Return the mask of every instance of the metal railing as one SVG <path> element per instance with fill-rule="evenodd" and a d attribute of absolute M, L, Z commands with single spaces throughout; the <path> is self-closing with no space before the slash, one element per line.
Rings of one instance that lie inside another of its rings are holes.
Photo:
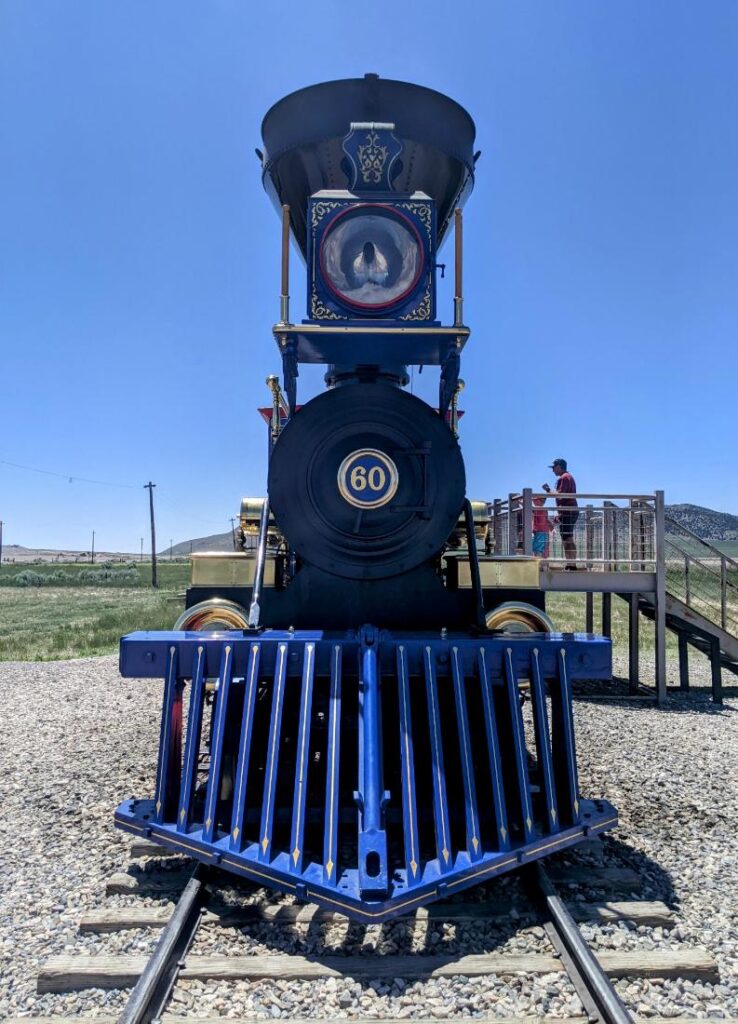
<path fill-rule="evenodd" d="M 578 568 L 594 572 L 647 572 L 657 574 L 657 590 L 682 602 L 709 621 L 730 633 L 738 635 L 738 562 L 664 513 L 663 491 L 648 495 L 606 494 L 577 494 L 578 514 L 573 533 Z M 562 510 L 556 508 L 554 494 L 525 489 L 489 503 L 489 524 L 486 547 L 487 553 L 503 555 L 538 555 L 550 568 L 562 568 L 568 561 L 563 547 L 558 519 Z M 550 527 L 548 548 L 542 553 L 534 548 L 534 516 L 537 499 L 545 499 L 544 510 Z"/>
<path fill-rule="evenodd" d="M 667 516 L 665 520 L 665 564 L 667 592 L 728 633 L 738 634 L 738 561 L 734 560 L 675 520 Z"/>
<path fill-rule="evenodd" d="M 657 568 L 657 524 L 660 494 L 638 495 L 577 493 L 578 508 L 572 536 L 575 545 L 577 566 L 591 571 L 655 572 Z M 490 518 L 487 546 L 488 553 L 503 555 L 536 554 L 554 568 L 567 563 L 561 536 L 562 514 L 575 510 L 557 509 L 554 494 L 524 489 L 521 493 L 509 495 L 507 499 L 497 499 L 488 505 Z M 548 544 L 542 553 L 534 542 L 534 520 L 544 519 L 548 527 Z M 537 500 L 543 500 L 543 505 L 536 505 Z"/>

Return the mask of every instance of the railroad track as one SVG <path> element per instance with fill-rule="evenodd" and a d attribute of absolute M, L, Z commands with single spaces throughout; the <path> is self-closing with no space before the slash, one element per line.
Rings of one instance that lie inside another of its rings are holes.
<path fill-rule="evenodd" d="M 557 893 L 556 885 L 582 881 L 582 872 L 557 866 L 546 869 L 537 864 L 526 868 L 525 887 L 551 946 L 550 953 L 448 955 L 407 953 L 378 956 L 321 955 L 317 957 L 288 954 L 211 956 L 189 953 L 198 927 L 241 928 L 266 922 L 280 926 L 340 920 L 340 916 L 313 906 L 278 901 L 234 907 L 218 900 L 218 874 L 203 866 L 137 875 L 117 874 L 107 880 L 106 893 L 161 895 L 178 890 L 181 894 L 174 909 L 148 906 L 117 907 L 90 911 L 80 919 L 80 932 L 102 934 L 131 929 L 162 930 L 152 956 L 86 955 L 52 957 L 41 966 L 37 981 L 38 993 L 69 992 L 88 988 L 133 989 L 121 1017 L 13 1018 L 9 1024 L 64 1024 L 68 1021 L 93 1021 L 97 1024 L 148 1024 L 151 1020 L 169 1024 L 194 1024 L 195 1018 L 165 1014 L 177 979 L 205 981 L 310 980 L 329 977 L 364 979 L 416 979 L 566 973 L 588 1016 L 566 1019 L 572 1022 L 601 1021 L 605 1024 L 625 1024 L 634 1019 L 610 982 L 615 977 L 667 977 L 718 982 L 717 964 L 706 950 L 683 949 L 593 953 L 582 937 L 578 923 L 627 921 L 670 929 L 677 923 L 672 912 L 661 902 L 630 899 L 568 905 Z M 460 924 L 473 921 L 508 921 L 513 904 L 457 903 L 435 904 L 414 912 L 409 921 Z M 619 895 L 634 893 L 641 881 L 631 869 L 597 867 L 587 868 L 587 883 Z M 132 855 L 162 857 L 162 849 L 148 843 L 135 843 Z M 209 1024 L 225 1024 L 225 1018 L 209 1018 Z"/>

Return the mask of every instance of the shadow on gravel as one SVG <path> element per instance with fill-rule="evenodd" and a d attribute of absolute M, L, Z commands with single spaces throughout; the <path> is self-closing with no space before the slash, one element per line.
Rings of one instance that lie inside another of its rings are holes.
<path fill-rule="evenodd" d="M 578 681 L 572 682 L 572 693 L 577 702 L 622 708 L 632 711 L 657 711 L 667 713 L 693 713 L 719 715 L 738 711 L 738 686 L 722 686 L 723 700 L 727 702 L 734 700 L 736 704 L 725 703 L 718 705 L 712 701 L 711 688 L 707 686 L 692 686 L 689 691 L 682 691 L 676 686 L 667 686 L 667 704 L 660 708 L 656 704 L 655 694 L 642 689 L 637 695 L 628 695 L 628 680 L 617 676 L 610 682 L 595 681 L 597 682 Z"/>
<path fill-rule="evenodd" d="M 655 861 L 610 833 L 601 835 L 601 857 L 593 859 L 588 843 L 553 855 L 544 862 L 545 866 L 565 865 L 582 870 L 582 883 L 556 886 L 563 898 L 596 902 L 618 900 L 631 900 L 662 901 L 674 910 L 679 908 L 679 900 L 674 888 L 671 875 Z M 589 880 L 597 880 L 595 865 L 599 868 L 631 869 L 639 877 L 640 885 L 636 887 L 629 886 L 618 893 L 617 884 L 604 887 L 591 884 Z"/>
<path fill-rule="evenodd" d="M 270 953 L 298 954 L 310 958 L 330 956 L 347 958 L 346 973 L 351 974 L 351 964 L 357 957 L 380 958 L 401 955 L 447 957 L 450 962 L 462 955 L 518 951 L 510 940 L 521 940 L 521 929 L 539 926 L 539 917 L 526 894 L 521 879 L 511 875 L 466 893 L 465 897 L 443 904 L 452 920 L 448 921 L 441 916 L 418 920 L 411 918 L 394 920 L 372 925 L 353 922 L 336 915 L 330 920 L 317 915 L 308 923 L 279 922 L 278 918 L 270 923 L 258 922 L 239 929 L 245 940 L 268 946 Z M 490 916 L 471 916 L 453 920 L 454 904 L 467 906 L 471 903 L 489 905 Z M 524 940 L 526 946 L 540 938 L 533 933 Z"/>
<path fill-rule="evenodd" d="M 428 919 L 402 919 L 371 925 L 355 923 L 336 915 L 328 920 L 316 914 L 311 921 L 255 922 L 239 929 L 241 939 L 256 952 L 295 954 L 314 959 L 326 956 L 347 957 L 346 974 L 351 975 L 351 963 L 357 957 L 381 958 L 405 954 L 443 956 L 450 962 L 463 955 L 487 953 L 550 952 L 541 927 L 541 918 L 530 898 L 523 872 L 517 872 L 470 890 L 430 912 Z M 647 856 L 608 834 L 600 843 L 587 842 L 544 860 L 558 892 L 568 903 L 608 903 L 626 900 L 662 901 L 675 911 L 679 904 L 670 875 Z M 470 903 L 475 908 L 488 907 L 490 914 L 480 917 L 468 912 Z M 274 898 L 263 890 L 265 904 Z"/>

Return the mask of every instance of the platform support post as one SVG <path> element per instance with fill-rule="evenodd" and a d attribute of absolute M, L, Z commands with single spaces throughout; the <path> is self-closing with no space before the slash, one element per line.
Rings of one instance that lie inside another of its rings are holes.
<path fill-rule="evenodd" d="M 508 555 L 514 555 L 517 553 L 518 541 L 518 516 L 516 507 L 517 503 L 517 495 L 509 492 L 508 497 Z"/>
<path fill-rule="evenodd" d="M 523 552 L 527 557 L 532 555 L 532 488 L 525 488 L 522 493 L 523 509 Z"/>
<path fill-rule="evenodd" d="M 657 703 L 662 704 L 667 700 L 666 681 L 666 583 L 664 495 L 663 490 L 656 490 L 655 494 L 656 562 L 655 652 L 656 686 Z"/>
<path fill-rule="evenodd" d="M 593 593 L 589 590 L 585 595 L 585 632 L 590 634 L 594 632 L 594 610 Z"/>
<path fill-rule="evenodd" d="M 634 694 L 638 692 L 639 686 L 639 594 L 630 594 L 629 599 L 629 693 Z"/>
<path fill-rule="evenodd" d="M 502 554 L 502 537 L 501 514 L 501 507 L 502 503 L 501 499 L 494 499 L 493 504 L 493 523 L 492 527 L 493 539 L 493 554 Z"/>
<path fill-rule="evenodd" d="M 611 601 L 612 597 L 611 593 L 602 593 L 602 635 L 610 639 L 612 633 L 611 622 Z"/>
<path fill-rule="evenodd" d="M 678 635 L 679 671 L 680 690 L 685 691 L 689 690 L 690 685 L 689 678 L 689 655 L 687 638 L 685 633 L 681 632 Z"/>
<path fill-rule="evenodd" d="M 722 694 L 722 682 L 720 644 L 718 638 L 715 637 L 711 639 L 711 650 L 712 688 L 712 695 L 714 703 L 722 705 L 723 701 Z"/>
<path fill-rule="evenodd" d="M 585 536 L 586 568 L 591 571 L 593 564 L 592 560 L 594 556 L 593 531 L 592 515 L 593 506 L 588 504 L 585 508 Z M 589 632 L 593 631 L 590 628 Z"/>

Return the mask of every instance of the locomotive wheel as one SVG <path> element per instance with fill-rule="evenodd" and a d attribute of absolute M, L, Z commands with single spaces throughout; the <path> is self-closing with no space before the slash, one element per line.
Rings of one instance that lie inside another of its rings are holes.
<path fill-rule="evenodd" d="M 269 500 L 280 530 L 304 561 L 334 575 L 359 580 L 386 578 L 409 571 L 437 554 L 456 525 L 465 494 L 464 464 L 457 440 L 445 422 L 425 402 L 391 385 L 355 383 L 325 392 L 307 403 L 286 426 L 273 449 L 269 471 Z"/>
<path fill-rule="evenodd" d="M 244 608 L 236 603 L 225 599 L 215 597 L 206 600 L 192 606 L 184 611 L 175 622 L 173 629 L 178 630 L 200 631 L 211 630 L 241 630 L 248 627 L 248 615 Z"/>
<path fill-rule="evenodd" d="M 501 631 L 505 633 L 529 633 L 533 632 L 550 633 L 555 631 L 554 624 L 547 614 L 534 606 L 524 602 L 506 602 L 486 614 L 486 624 L 488 629 Z"/>

